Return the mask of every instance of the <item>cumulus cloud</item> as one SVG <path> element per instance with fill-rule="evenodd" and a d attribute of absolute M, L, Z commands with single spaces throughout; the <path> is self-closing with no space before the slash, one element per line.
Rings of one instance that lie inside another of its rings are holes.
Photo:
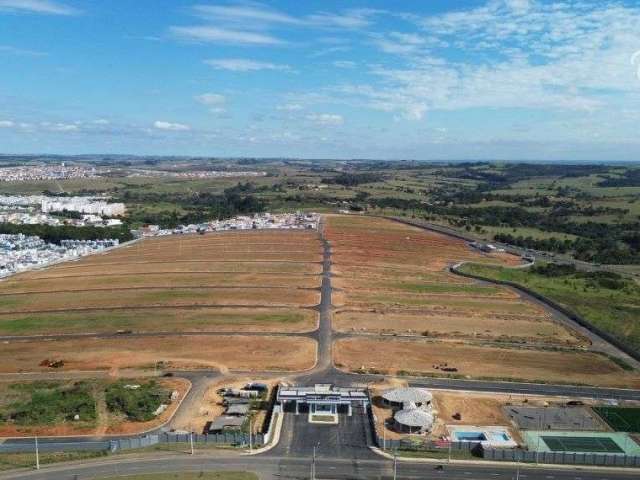
<path fill-rule="evenodd" d="M 344 120 L 342 116 L 338 114 L 322 113 L 320 114 L 316 113 L 308 114 L 306 118 L 316 124 L 322 126 L 338 126 L 343 124 Z"/>
<path fill-rule="evenodd" d="M 0 0 L 0 12 L 23 13 L 58 15 L 75 15 L 81 12 L 77 9 L 61 3 L 50 0 Z"/>
<path fill-rule="evenodd" d="M 292 68 L 288 65 L 238 58 L 228 58 L 226 59 L 213 59 L 205 60 L 205 63 L 219 70 L 227 70 L 237 72 L 248 72 L 264 70 L 273 70 L 288 71 Z"/>
<path fill-rule="evenodd" d="M 192 128 L 188 125 L 179 123 L 175 123 L 164 121 L 155 121 L 153 125 L 155 129 L 169 131 L 187 131 Z"/>

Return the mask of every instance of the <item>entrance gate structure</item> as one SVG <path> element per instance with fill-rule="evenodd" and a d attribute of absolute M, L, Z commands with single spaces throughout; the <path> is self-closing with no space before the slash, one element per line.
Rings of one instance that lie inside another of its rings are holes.
<path fill-rule="evenodd" d="M 281 386 L 278 390 L 277 400 L 282 406 L 283 411 L 286 411 L 288 406 L 294 403 L 296 416 L 300 413 L 301 407 L 309 412 L 309 421 L 316 423 L 338 423 L 338 413 L 346 408 L 348 417 L 352 415 L 354 406 L 365 407 L 369 404 L 369 398 L 365 389 L 346 387 L 337 387 L 330 384 L 317 384 L 313 386 Z M 322 418 L 320 421 L 313 421 Z"/>

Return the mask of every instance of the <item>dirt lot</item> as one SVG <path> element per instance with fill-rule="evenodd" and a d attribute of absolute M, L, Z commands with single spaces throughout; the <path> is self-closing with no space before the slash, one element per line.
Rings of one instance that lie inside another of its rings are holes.
<path fill-rule="evenodd" d="M 158 427 L 164 424 L 173 416 L 181 401 L 189 390 L 191 383 L 185 379 L 176 377 L 157 379 L 160 384 L 169 391 L 178 391 L 179 395 L 178 399 L 174 402 L 161 414 L 153 420 L 145 422 L 133 422 L 108 412 L 104 403 L 104 392 L 107 382 L 103 381 L 95 381 L 96 387 L 96 397 L 98 416 L 95 426 L 88 428 L 79 426 L 73 422 L 65 422 L 64 424 L 48 425 L 21 426 L 0 422 L 0 437 L 18 437 L 38 435 L 43 436 L 99 435 L 138 434 Z M 0 405 L 7 392 L 8 384 L 0 384 Z M 130 383 L 136 383 L 136 379 L 131 379 Z"/>
<path fill-rule="evenodd" d="M 318 319 L 308 308 L 319 304 L 320 294 L 322 249 L 317 232 L 283 231 L 250 231 L 200 235 L 176 236 L 146 239 L 129 246 L 40 270 L 17 275 L 1 283 L 0 300 L 0 334 L 15 335 L 96 332 L 108 332 L 121 329 L 150 332 L 179 331 L 234 331 L 299 332 L 313 329 Z"/>
<path fill-rule="evenodd" d="M 24 314 L 0 314 L 0 335 L 27 335 L 73 333 L 114 333 L 120 330 L 130 330 L 134 332 L 274 332 L 309 332 L 317 327 L 318 313 L 310 309 L 290 308 L 258 308 L 254 307 L 238 308 L 208 308 L 187 307 L 183 308 L 137 308 L 112 310 L 108 309 L 76 312 L 66 311 L 54 313 Z"/>
<path fill-rule="evenodd" d="M 297 371 L 312 368 L 316 359 L 316 342 L 306 338 L 246 336 L 185 336 L 134 337 L 115 339 L 98 339 L 94 338 L 54 341 L 18 341 L 4 342 L 0 351 L 0 372 L 27 372 L 67 370 L 102 370 L 111 369 L 115 374 L 119 368 L 153 368 L 161 361 L 166 368 L 197 368 L 202 367 L 256 371 Z M 64 368 L 56 370 L 38 365 L 45 359 L 64 361 Z"/>
<path fill-rule="evenodd" d="M 133 275 L 158 273 L 162 274 L 183 273 L 220 273 L 227 274 L 244 273 L 267 274 L 320 274 L 323 266 L 319 263 L 263 261 L 230 261 L 209 259 L 200 261 L 189 261 L 189 260 L 169 262 L 159 260 L 149 261 L 129 261 L 123 262 L 115 261 L 105 262 L 99 266 L 89 265 L 79 262 L 68 262 L 52 268 L 21 274 L 11 278 L 19 279 L 42 278 L 55 278 L 81 276 L 88 277 L 106 275 Z"/>
<path fill-rule="evenodd" d="M 406 335 L 415 335 L 433 338 L 467 338 L 506 341 L 512 342 L 525 341 L 552 344 L 572 345 L 584 343 L 565 328 L 543 316 L 514 315 L 504 314 L 479 319 L 474 310 L 462 311 L 422 310 L 414 313 L 405 311 L 382 310 L 376 311 L 340 311 L 334 314 L 333 325 L 337 331 L 352 333 L 376 333 L 381 334 L 400 333 Z"/>
<path fill-rule="evenodd" d="M 102 309 L 109 308 L 163 306 L 171 307 L 208 306 L 313 306 L 319 303 L 320 293 L 314 290 L 257 288 L 253 289 L 213 288 L 147 288 L 143 289 L 112 289 L 101 291 L 85 291 L 80 295 L 76 292 L 43 293 L 23 295 L 0 295 L 0 313 L 68 311 L 96 308 Z"/>
<path fill-rule="evenodd" d="M 450 374 L 434 367 L 440 365 L 457 369 L 456 375 L 468 378 L 488 378 L 545 382 L 570 383 L 614 387 L 635 388 L 640 386 L 640 377 L 637 373 L 627 372 L 604 356 L 593 353 L 581 352 L 568 352 L 475 346 L 462 343 L 388 340 L 356 339 L 342 339 L 335 343 L 334 356 L 336 364 L 347 370 L 373 369 L 394 374 L 402 370 L 420 374 L 444 376 Z"/>
<path fill-rule="evenodd" d="M 170 288 L 243 286 L 319 288 L 321 279 L 319 275 L 280 275 L 258 274 L 198 273 L 166 273 L 150 274 L 109 274 L 66 277 L 62 282 L 60 277 L 31 279 L 8 280 L 2 284 L 1 294 L 57 291 L 81 291 L 94 289 L 117 288 L 144 288 L 149 286 Z"/>
<path fill-rule="evenodd" d="M 198 397 L 191 408 L 181 412 L 176 416 L 172 425 L 177 430 L 192 431 L 202 432 L 207 422 L 211 422 L 224 413 L 224 406 L 222 405 L 223 397 L 217 393 L 217 390 L 224 387 L 239 389 L 251 381 L 257 381 L 254 377 L 243 376 L 239 377 L 227 378 L 212 380 Z M 261 410 L 255 413 L 252 424 L 255 433 L 259 432 L 264 421 L 266 412 Z M 260 379 L 259 382 L 267 384 L 270 390 L 281 381 L 277 378 L 269 378 L 268 380 Z"/>
<path fill-rule="evenodd" d="M 520 259 L 504 254 L 487 255 L 471 248 L 463 241 L 384 219 L 352 216 L 329 216 L 326 234 L 332 245 L 333 285 L 341 290 L 334 293 L 333 304 L 344 311 L 336 313 L 335 324 L 340 331 L 388 333 L 423 333 L 429 331 L 429 336 L 440 337 L 445 336 L 511 340 L 528 340 L 545 343 L 574 344 L 581 342 L 572 333 L 550 321 L 548 314 L 539 306 L 522 299 L 513 290 L 500 286 L 478 282 L 449 273 L 446 267 L 463 260 L 508 264 L 518 264 Z"/>

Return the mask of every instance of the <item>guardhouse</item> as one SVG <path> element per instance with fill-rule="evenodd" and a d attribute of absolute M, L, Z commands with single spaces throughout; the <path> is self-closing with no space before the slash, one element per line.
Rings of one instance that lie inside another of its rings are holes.
<path fill-rule="evenodd" d="M 308 408 L 309 415 L 337 415 L 339 411 L 345 409 L 350 417 L 354 406 L 366 407 L 369 403 L 369 399 L 365 389 L 338 387 L 328 384 L 317 384 L 313 386 L 281 386 L 278 390 L 277 400 L 285 410 L 287 406 L 295 405 L 295 414 L 301 413 L 301 407 L 305 410 Z"/>

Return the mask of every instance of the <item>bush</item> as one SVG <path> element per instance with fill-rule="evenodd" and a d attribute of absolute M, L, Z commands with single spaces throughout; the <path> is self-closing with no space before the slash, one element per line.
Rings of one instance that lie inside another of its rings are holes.
<path fill-rule="evenodd" d="M 14 385 L 13 389 L 27 391 L 30 396 L 28 400 L 15 402 L 8 407 L 8 413 L 4 415 L 18 424 L 25 425 L 53 424 L 63 421 L 73 420 L 77 414 L 82 421 L 96 420 L 97 416 L 95 401 L 92 392 L 91 385 L 85 382 L 77 382 L 68 387 L 50 383 L 37 382 L 33 384 L 21 385 Z"/>
<path fill-rule="evenodd" d="M 109 411 L 126 415 L 130 420 L 139 422 L 148 421 L 154 418 L 154 413 L 162 403 L 167 403 L 169 400 L 169 393 L 154 381 L 142 384 L 137 388 L 127 388 L 127 382 L 120 381 L 108 387 L 106 391 L 106 401 Z"/>

